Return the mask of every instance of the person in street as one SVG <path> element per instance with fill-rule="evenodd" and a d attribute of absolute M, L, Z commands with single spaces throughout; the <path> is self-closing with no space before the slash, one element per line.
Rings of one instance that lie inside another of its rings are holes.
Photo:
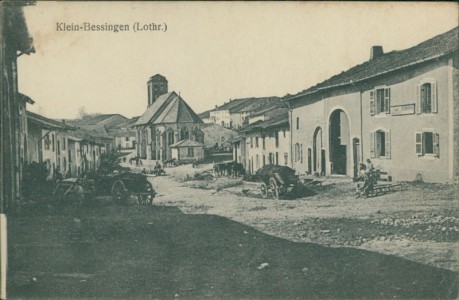
<path fill-rule="evenodd" d="M 56 182 L 59 182 L 63 180 L 64 178 L 59 166 L 56 169 L 55 174 L 56 178 Z"/>
<path fill-rule="evenodd" d="M 374 167 L 370 159 L 368 159 L 366 160 L 367 164 L 366 167 L 366 171 L 367 175 L 369 175 L 374 171 Z"/>

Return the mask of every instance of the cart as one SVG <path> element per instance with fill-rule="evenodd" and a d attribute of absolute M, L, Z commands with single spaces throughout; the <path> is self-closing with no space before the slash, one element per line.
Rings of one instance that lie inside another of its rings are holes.
<path fill-rule="evenodd" d="M 258 190 L 263 198 L 272 197 L 277 200 L 284 198 L 288 195 L 301 184 L 295 174 L 295 171 L 289 167 L 273 165 L 267 165 L 262 168 L 254 175 L 246 177 L 246 178 L 243 182 L 245 186 L 254 188 Z"/>
<path fill-rule="evenodd" d="M 141 174 L 129 172 L 124 172 L 120 173 L 116 173 L 104 175 L 96 175 L 92 180 L 94 187 L 95 195 L 98 196 L 111 195 L 114 201 L 120 204 L 126 204 L 130 197 L 136 197 L 139 204 L 144 205 L 151 205 L 156 194 L 156 193 L 152 185 L 148 180 L 146 174 Z"/>
<path fill-rule="evenodd" d="M 85 200 L 92 199 L 93 193 L 93 188 L 85 186 L 85 182 L 80 178 L 68 178 L 57 183 L 52 193 L 55 204 L 59 206 L 62 206 L 65 211 L 69 212 L 73 212 L 79 209 Z"/>
<path fill-rule="evenodd" d="M 74 211 L 81 207 L 84 201 L 89 201 L 98 196 L 111 196 L 114 201 L 119 204 L 126 204 L 131 197 L 137 197 L 137 202 L 141 205 L 151 205 L 156 194 L 152 185 L 144 174 L 128 172 L 121 172 L 109 174 L 102 174 L 94 172 L 85 174 L 82 178 L 71 178 L 63 180 L 57 183 L 52 193 L 57 204 L 62 206 L 69 211 Z"/>

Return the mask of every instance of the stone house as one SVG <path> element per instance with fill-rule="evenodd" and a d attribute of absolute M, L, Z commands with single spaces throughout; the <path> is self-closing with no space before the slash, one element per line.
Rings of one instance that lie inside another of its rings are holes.
<path fill-rule="evenodd" d="M 292 148 L 305 149 L 300 158 L 292 160 L 292 165 L 299 173 L 308 172 L 317 172 L 324 175 L 332 174 L 354 176 L 357 172 L 359 163 L 369 158 L 393 179 L 405 181 L 420 179 L 431 182 L 441 182 L 453 180 L 459 175 L 458 160 L 459 129 L 458 118 L 459 113 L 458 52 L 458 27 L 406 50 L 384 53 L 381 46 L 373 46 L 369 60 L 295 95 L 285 98 L 291 109 L 290 122 L 292 133 Z"/>

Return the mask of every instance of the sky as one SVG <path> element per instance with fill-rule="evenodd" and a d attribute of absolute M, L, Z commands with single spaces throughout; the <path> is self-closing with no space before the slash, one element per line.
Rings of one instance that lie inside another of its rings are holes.
<path fill-rule="evenodd" d="M 280 96 L 296 93 L 369 59 L 371 46 L 382 45 L 385 52 L 405 49 L 458 26 L 458 4 L 454 3 L 387 3 L 249 2 L 40 2 L 24 9 L 29 32 L 33 39 L 36 53 L 18 58 L 19 90 L 37 102 L 28 109 L 51 118 L 75 118 L 82 106 L 90 113 L 119 113 L 128 117 L 141 115 L 147 107 L 147 80 L 158 72 L 168 79 L 170 91 L 175 90 L 198 114 L 232 99 L 249 97 Z M 86 22 L 94 24 L 129 24 L 130 30 L 125 32 L 79 31 L 58 31 L 57 23 L 80 24 Z M 133 27 L 136 22 L 143 25 L 152 23 L 166 25 L 168 30 L 134 32 Z"/>

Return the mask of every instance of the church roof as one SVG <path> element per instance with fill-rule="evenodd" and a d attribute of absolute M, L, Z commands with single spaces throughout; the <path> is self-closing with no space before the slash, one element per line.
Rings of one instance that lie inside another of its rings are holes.
<path fill-rule="evenodd" d="M 176 143 L 170 145 L 171 148 L 188 147 L 204 147 L 204 144 L 201 143 L 190 139 L 187 139 L 180 141 Z"/>
<path fill-rule="evenodd" d="M 202 121 L 199 117 L 188 105 L 181 97 L 174 92 L 171 92 L 160 96 L 144 113 L 138 120 L 135 125 L 144 125 L 150 123 L 154 124 L 173 123 L 202 123 Z"/>

